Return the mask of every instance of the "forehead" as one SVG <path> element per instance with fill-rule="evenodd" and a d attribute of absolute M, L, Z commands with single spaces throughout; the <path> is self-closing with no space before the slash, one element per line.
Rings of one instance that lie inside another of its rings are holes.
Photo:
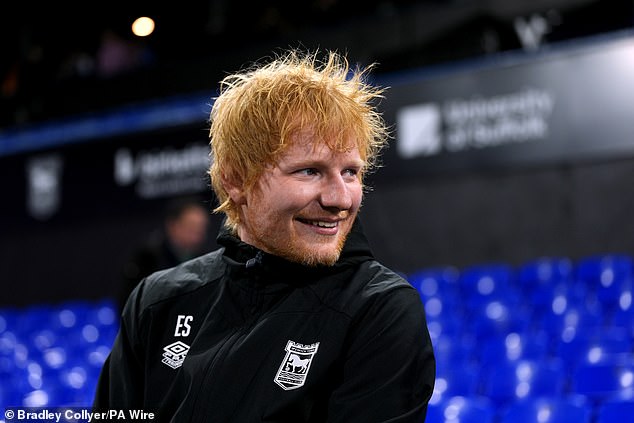
<path fill-rule="evenodd" d="M 278 157 L 278 161 L 293 159 L 328 158 L 346 158 L 362 160 L 361 153 L 357 139 L 353 136 L 340 134 L 336 135 L 318 135 L 311 131 L 300 131 L 291 136 L 290 141 L 283 149 Z"/>

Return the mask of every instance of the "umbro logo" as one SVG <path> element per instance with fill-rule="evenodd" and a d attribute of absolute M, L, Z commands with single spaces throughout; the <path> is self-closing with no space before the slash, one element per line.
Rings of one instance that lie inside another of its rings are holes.
<path fill-rule="evenodd" d="M 177 341 L 165 347 L 164 346 L 164 350 L 162 362 L 163 363 L 174 369 L 181 367 L 186 356 L 190 348 L 188 345 L 180 341 Z"/>
<path fill-rule="evenodd" d="M 275 383 L 285 390 L 291 390 L 296 389 L 304 385 L 306 379 L 313 359 L 318 350 L 319 342 L 313 344 L 307 345 L 302 344 L 289 340 L 285 348 L 286 353 L 282 362 L 274 379 Z"/>

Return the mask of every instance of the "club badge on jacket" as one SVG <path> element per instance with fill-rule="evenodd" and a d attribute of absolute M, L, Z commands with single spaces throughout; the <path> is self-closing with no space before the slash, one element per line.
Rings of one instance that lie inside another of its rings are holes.
<path fill-rule="evenodd" d="M 291 390 L 296 389 L 304 385 L 313 359 L 318 350 L 319 342 L 312 344 L 306 345 L 289 340 L 285 348 L 286 353 L 282 362 L 274 379 L 275 383 L 285 390 Z"/>

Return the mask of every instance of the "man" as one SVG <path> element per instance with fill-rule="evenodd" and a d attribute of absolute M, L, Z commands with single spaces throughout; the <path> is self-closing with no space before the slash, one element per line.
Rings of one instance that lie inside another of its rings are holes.
<path fill-rule="evenodd" d="M 159 421 L 188 422 L 423 422 L 434 384 L 435 363 L 422 304 L 416 291 L 406 281 L 373 259 L 357 215 L 362 201 L 363 177 L 373 166 L 387 137 L 387 128 L 372 104 L 383 92 L 363 81 L 367 70 L 349 70 L 345 59 L 331 52 L 323 63 L 315 55 L 292 52 L 263 66 L 226 78 L 211 111 L 212 183 L 227 221 L 218 238 L 221 249 L 147 278 L 131 294 L 123 314 L 120 333 L 101 374 L 94 406 L 98 409 L 140 409 L 156 413 Z"/>
<path fill-rule="evenodd" d="M 123 283 L 118 292 L 117 301 L 121 311 L 131 292 L 141 279 L 156 271 L 172 267 L 209 251 L 207 246 L 209 221 L 209 211 L 204 208 L 201 200 L 194 197 L 185 197 L 171 200 L 166 206 L 163 225 L 160 229 L 153 233 L 144 244 L 137 248 L 123 266 Z"/>

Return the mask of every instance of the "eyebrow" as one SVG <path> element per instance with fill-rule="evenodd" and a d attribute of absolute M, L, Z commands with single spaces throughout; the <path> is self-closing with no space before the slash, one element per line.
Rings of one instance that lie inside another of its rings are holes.
<path fill-rule="evenodd" d="M 284 161 L 278 162 L 278 167 L 281 163 L 285 167 L 324 167 L 328 166 L 332 161 L 328 160 L 309 158 L 303 158 L 297 160 L 282 162 Z M 344 168 L 353 167 L 357 168 L 361 168 L 365 167 L 366 163 L 363 159 L 351 159 L 350 161 L 346 161 L 343 166 Z"/>

